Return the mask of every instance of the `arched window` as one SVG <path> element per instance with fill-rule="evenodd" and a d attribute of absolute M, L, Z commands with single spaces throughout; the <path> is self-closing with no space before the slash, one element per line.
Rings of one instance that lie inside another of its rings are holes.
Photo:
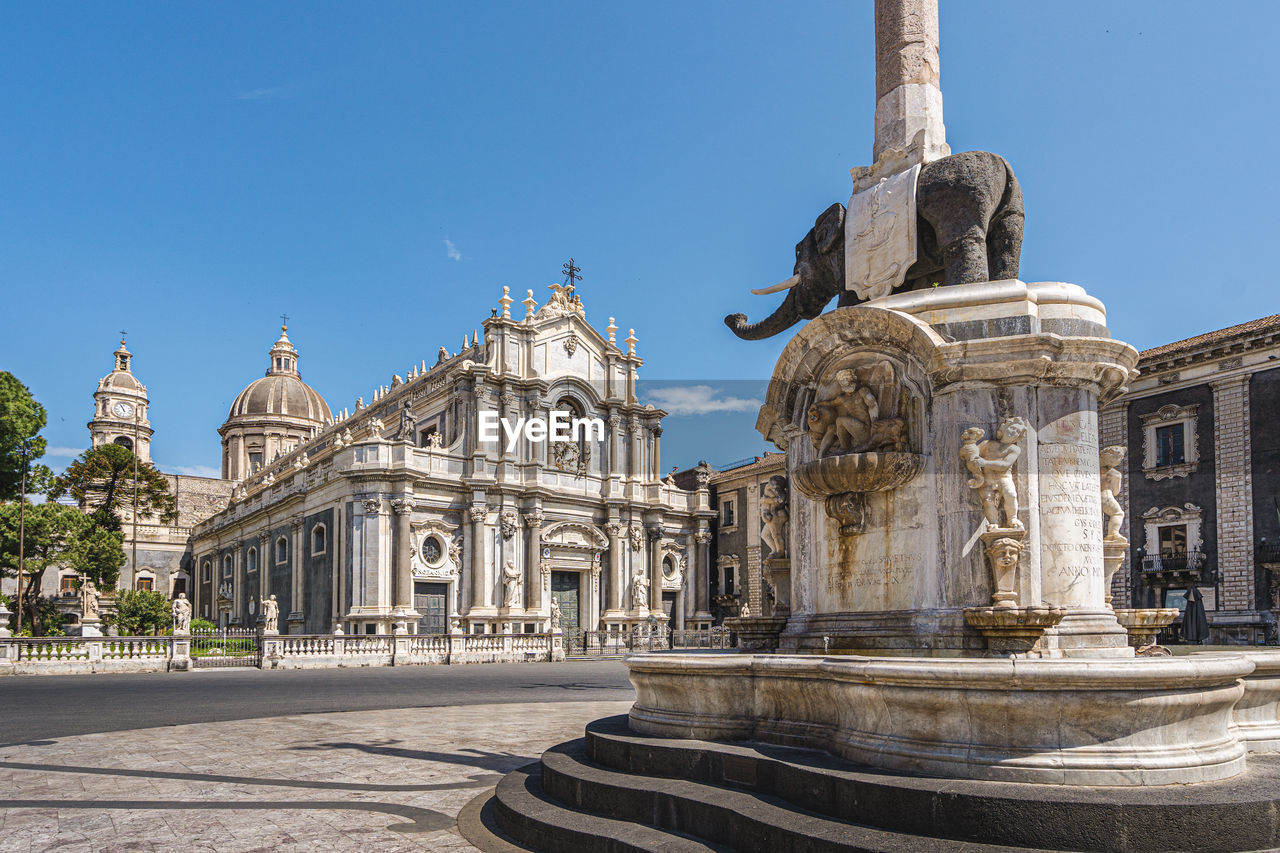
<path fill-rule="evenodd" d="M 113 443 L 132 451 L 134 446 L 132 439 L 124 436 L 119 436 L 113 440 Z"/>
<path fill-rule="evenodd" d="M 257 549 L 252 547 L 251 546 L 246 555 L 246 572 L 252 573 L 257 571 Z"/>
<path fill-rule="evenodd" d="M 231 555 L 225 555 L 223 562 L 223 578 L 231 578 L 233 571 L 233 560 Z"/>
<path fill-rule="evenodd" d="M 286 536 L 280 536 L 276 541 L 276 554 L 275 558 L 277 563 L 283 563 L 287 561 L 288 557 L 288 544 Z"/>
<path fill-rule="evenodd" d="M 210 582 L 212 577 L 212 570 L 210 561 L 205 560 L 202 566 L 202 572 L 201 576 L 202 582 Z"/>
<path fill-rule="evenodd" d="M 325 552 L 327 544 L 327 531 L 324 524 L 316 524 L 312 530 L 312 545 L 311 550 L 312 554 L 320 554 Z"/>

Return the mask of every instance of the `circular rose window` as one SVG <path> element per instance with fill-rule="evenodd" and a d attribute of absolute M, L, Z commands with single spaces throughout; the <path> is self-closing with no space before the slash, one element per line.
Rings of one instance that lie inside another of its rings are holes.
<path fill-rule="evenodd" d="M 427 537 L 424 541 L 421 549 L 423 559 L 428 565 L 433 567 L 438 566 L 443 562 L 444 552 L 443 544 L 438 536 L 433 535 Z"/>

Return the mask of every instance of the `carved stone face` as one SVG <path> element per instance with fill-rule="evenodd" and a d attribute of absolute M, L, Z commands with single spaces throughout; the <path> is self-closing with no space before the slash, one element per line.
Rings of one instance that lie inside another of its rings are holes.
<path fill-rule="evenodd" d="M 1002 422 L 996 437 L 1001 441 L 1007 443 L 1015 443 L 1020 442 L 1026 433 L 1026 427 L 1018 421 L 1012 420 Z"/>
<path fill-rule="evenodd" d="M 984 430 L 975 427 L 966 429 L 962 432 L 961 437 L 962 443 L 974 443 L 982 439 L 985 434 Z"/>
<path fill-rule="evenodd" d="M 998 541 L 991 546 L 989 553 L 994 568 L 1001 571 L 1008 570 L 1016 567 L 1021 549 L 1017 542 L 1007 541 Z"/>

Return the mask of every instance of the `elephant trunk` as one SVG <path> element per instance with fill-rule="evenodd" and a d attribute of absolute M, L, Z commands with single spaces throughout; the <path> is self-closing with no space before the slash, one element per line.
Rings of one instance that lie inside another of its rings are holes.
<path fill-rule="evenodd" d="M 785 299 L 773 313 L 763 320 L 756 323 L 749 323 L 745 314 L 735 313 L 724 318 L 725 323 L 734 334 L 745 340 L 757 340 L 769 337 L 784 331 L 803 318 L 797 305 L 794 290 L 789 290 Z"/>

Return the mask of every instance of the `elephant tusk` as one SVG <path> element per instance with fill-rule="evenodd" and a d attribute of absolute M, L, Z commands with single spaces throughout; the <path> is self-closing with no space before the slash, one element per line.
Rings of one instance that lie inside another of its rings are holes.
<path fill-rule="evenodd" d="M 800 283 L 800 275 L 797 274 L 777 284 L 770 287 L 749 291 L 754 295 L 768 295 L 790 289 Z"/>

